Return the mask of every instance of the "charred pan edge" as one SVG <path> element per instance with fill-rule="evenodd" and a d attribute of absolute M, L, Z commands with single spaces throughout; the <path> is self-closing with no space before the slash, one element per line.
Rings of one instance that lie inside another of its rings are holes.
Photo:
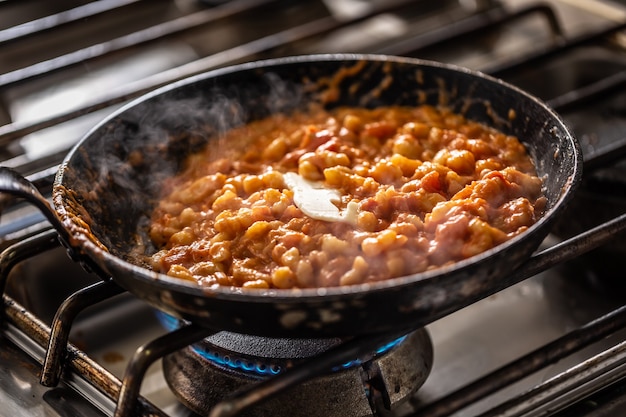
<path fill-rule="evenodd" d="M 62 223 L 68 232 L 68 237 L 69 241 L 65 242 L 72 248 L 81 252 L 84 245 L 91 244 L 103 251 L 108 252 L 108 250 L 91 231 L 91 225 L 92 221 L 91 217 L 84 209 L 75 192 L 67 188 L 62 184 L 55 182 L 53 189 L 53 202 Z M 60 167 L 60 171 L 67 169 L 66 163 Z"/>

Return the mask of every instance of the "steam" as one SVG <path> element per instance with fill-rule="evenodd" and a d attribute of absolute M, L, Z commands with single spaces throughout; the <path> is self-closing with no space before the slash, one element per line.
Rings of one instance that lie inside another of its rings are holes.
<path fill-rule="evenodd" d="M 78 148 L 70 162 L 65 182 L 75 193 L 91 218 L 85 220 L 90 224 L 95 235 L 114 254 L 136 263 L 137 250 L 146 256 L 155 250 L 147 234 L 152 209 L 162 196 L 164 182 L 182 170 L 189 155 L 201 151 L 210 145 L 218 152 L 228 151 L 232 144 L 225 144 L 219 139 L 222 134 L 251 120 L 261 118 L 276 112 L 290 111 L 304 103 L 299 85 L 281 80 L 276 74 L 269 73 L 247 79 L 238 76 L 219 85 L 220 80 L 203 80 L 178 87 L 138 103 L 119 114 L 94 131 Z"/>

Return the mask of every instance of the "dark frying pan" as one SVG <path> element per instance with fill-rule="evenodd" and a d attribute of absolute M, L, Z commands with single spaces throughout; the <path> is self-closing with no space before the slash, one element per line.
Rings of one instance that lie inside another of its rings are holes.
<path fill-rule="evenodd" d="M 581 155 L 579 146 L 558 115 L 532 96 L 493 78 L 461 68 L 418 60 L 381 56 L 325 55 L 288 58 L 246 64 L 217 70 L 170 85 L 136 100 L 98 125 L 70 152 L 55 179 L 52 211 L 32 189 L 24 193 L 24 182 L 7 170 L 2 172 L 0 190 L 24 194 L 42 208 L 77 259 L 161 310 L 211 328 L 258 335 L 282 337 L 331 337 L 413 329 L 428 322 L 444 306 L 459 308 L 498 284 L 500 280 L 528 259 L 550 230 L 550 225 L 570 197 L 581 176 Z M 545 177 L 545 192 L 549 202 L 545 215 L 525 233 L 487 252 L 446 267 L 378 283 L 338 288 L 295 290 L 246 290 L 230 288 L 205 289 L 153 272 L 144 266 L 145 255 L 153 249 L 144 229 L 161 190 L 161 180 L 176 173 L 190 153 L 201 149 L 218 132 L 269 114 L 301 107 L 316 100 L 329 107 L 340 105 L 373 107 L 394 104 L 413 105 L 425 103 L 446 105 L 472 119 L 483 122 L 520 138 L 525 143 L 541 177 Z"/>

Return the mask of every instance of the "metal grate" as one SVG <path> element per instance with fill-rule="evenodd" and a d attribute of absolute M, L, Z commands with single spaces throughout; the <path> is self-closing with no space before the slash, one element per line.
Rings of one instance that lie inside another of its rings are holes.
<path fill-rule="evenodd" d="M 165 416 L 163 412 L 139 395 L 144 371 L 156 360 L 170 352 L 206 336 L 208 331 L 191 325 L 141 346 L 128 366 L 126 376 L 121 381 L 67 341 L 72 321 L 82 309 L 122 292 L 113 282 L 101 282 L 80 291 L 69 297 L 58 312 L 52 326 L 48 326 L 7 295 L 3 295 L 5 336 L 43 363 L 42 384 L 53 387 L 61 378 L 67 378 L 77 390 L 89 390 L 104 403 L 117 402 L 115 416 L 135 415 L 137 411 L 145 415 Z M 346 18 L 327 15 L 245 42 L 127 84 L 79 107 L 33 121 L 8 123 L 0 127 L 0 146 L 9 149 L 25 136 L 125 102 L 155 88 L 198 73 L 239 61 L 274 56 L 294 44 L 303 43 L 328 32 L 339 31 L 381 15 L 401 12 L 424 3 L 410 0 L 374 8 Z M 548 41 L 539 50 L 485 68 L 486 72 L 506 79 L 578 48 L 609 42 L 614 35 L 626 29 L 622 23 L 570 39 L 564 34 L 552 8 L 540 3 L 512 11 L 487 1 L 478 12 L 463 17 L 443 28 L 409 36 L 378 48 L 376 52 L 418 56 L 422 53 L 469 36 L 482 36 L 537 15 L 547 23 L 549 30 Z M 284 6 L 284 2 L 268 0 L 235 0 L 218 7 L 205 9 L 195 7 L 189 13 L 175 13 L 172 19 L 40 62 L 14 69 L 0 75 L 0 91 L 5 91 L 66 69 L 198 30 L 208 25 L 220 25 L 240 15 L 272 6 Z M 447 416 L 607 335 L 626 327 L 626 309 L 620 308 L 430 404 L 416 404 L 412 416 Z M 487 412 L 483 416 L 521 416 L 532 410 L 557 410 L 567 405 L 562 399 L 577 400 L 605 386 L 588 383 L 598 376 L 610 373 L 609 383 L 623 378 L 624 347 L 617 345 L 564 374 Z M 382 343 L 394 339 L 399 335 L 380 335 L 375 337 L 354 339 L 220 404 L 211 416 L 231 416 L 296 383 L 301 383 L 349 359 L 360 357 Z M 502 281 L 502 286 L 480 296 L 482 298 L 598 247 L 626 228 L 626 216 L 621 216 L 537 254 L 515 274 Z M 0 52 L 20 42 L 81 21 L 136 6 L 144 1 L 120 1 L 88 3 L 0 31 Z M 15 220 L 9 240 L 5 232 L 5 249 L 0 258 L 0 288 L 4 291 L 9 275 L 18 263 L 58 246 L 55 233 L 46 228 L 32 230 L 42 219 L 36 216 Z M 626 78 L 622 70 L 548 100 L 557 111 L 568 112 L 623 87 Z M 9 157 L 9 162 L 25 173 L 44 192 L 49 191 L 60 155 L 55 155 L 41 167 L 41 161 L 28 161 L 18 156 Z M 585 169 L 594 170 L 623 157 L 626 144 L 625 139 L 585 156 Z M 415 326 L 423 326 L 462 307 L 442 304 L 435 314 Z M 9 212 L 22 209 L 18 202 L 4 202 Z M 14 2 L 6 1 L 0 8 L 9 6 Z M 105 411 L 110 412 L 110 405 L 103 405 Z M 576 387 L 575 395 L 567 396 Z"/>

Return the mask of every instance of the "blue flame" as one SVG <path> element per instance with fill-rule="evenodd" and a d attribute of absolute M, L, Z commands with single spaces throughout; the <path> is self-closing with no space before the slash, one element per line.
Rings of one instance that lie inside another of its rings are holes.
<path fill-rule="evenodd" d="M 375 351 L 374 357 L 381 355 L 387 352 L 404 341 L 407 336 L 402 336 L 397 339 L 382 346 Z M 343 364 L 336 367 L 332 368 L 332 371 L 336 372 L 344 369 L 348 369 L 353 367 L 360 366 L 364 361 L 357 359 L 355 360 L 349 361 Z"/>
<path fill-rule="evenodd" d="M 195 346 L 191 348 L 197 353 L 211 362 L 225 367 L 231 369 L 242 371 L 249 374 L 254 374 L 264 376 L 270 376 L 277 375 L 285 370 L 280 365 L 258 361 L 252 361 L 241 358 L 222 355 L 216 352 Z"/>
<path fill-rule="evenodd" d="M 285 371 L 285 367 L 276 363 L 257 361 L 251 361 L 245 358 L 240 358 L 235 356 L 223 355 L 215 351 L 200 347 L 196 345 L 192 345 L 192 349 L 201 356 L 205 358 L 209 361 L 221 366 L 249 374 L 253 374 L 259 376 L 272 376 L 277 375 Z M 163 312 L 157 311 L 157 317 L 162 324 L 167 330 L 172 331 L 180 327 L 180 320 Z M 404 341 L 407 336 L 403 336 L 378 348 L 374 353 L 374 357 L 381 355 L 387 352 Z M 355 359 L 331 369 L 335 372 L 359 366 L 364 362 L 361 360 Z"/>
<path fill-rule="evenodd" d="M 159 321 L 164 327 L 166 330 L 171 331 L 177 330 L 180 326 L 180 320 L 170 315 L 158 310 L 155 310 L 156 316 Z"/>

